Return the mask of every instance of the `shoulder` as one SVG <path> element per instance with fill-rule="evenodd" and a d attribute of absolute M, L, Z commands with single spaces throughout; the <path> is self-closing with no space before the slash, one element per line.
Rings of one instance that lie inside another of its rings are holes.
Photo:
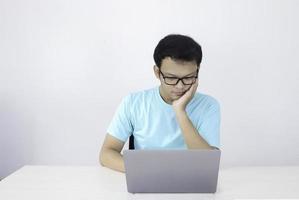
<path fill-rule="evenodd" d="M 154 97 L 156 90 L 157 92 L 157 87 L 153 87 L 155 88 L 152 88 L 144 90 L 133 92 L 129 93 L 125 98 L 126 99 L 131 103 L 136 103 L 145 102 L 149 100 Z"/>
<path fill-rule="evenodd" d="M 199 106 L 200 107 L 208 110 L 213 109 L 220 109 L 220 104 L 218 100 L 214 97 L 210 95 L 198 92 L 196 92 L 193 99 L 193 104 L 195 104 L 195 106 Z"/>

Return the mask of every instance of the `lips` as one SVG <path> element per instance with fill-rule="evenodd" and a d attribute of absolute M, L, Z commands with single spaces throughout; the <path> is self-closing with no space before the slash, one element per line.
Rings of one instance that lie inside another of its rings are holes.
<path fill-rule="evenodd" d="M 184 94 L 184 92 L 173 92 L 174 95 L 180 96 Z"/>

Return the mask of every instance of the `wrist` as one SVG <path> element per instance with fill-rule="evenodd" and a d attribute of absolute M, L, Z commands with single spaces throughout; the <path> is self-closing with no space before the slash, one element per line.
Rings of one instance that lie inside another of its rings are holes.
<path fill-rule="evenodd" d="M 183 108 L 174 108 L 175 114 L 179 116 L 183 115 L 187 115 L 187 113 L 185 109 Z"/>

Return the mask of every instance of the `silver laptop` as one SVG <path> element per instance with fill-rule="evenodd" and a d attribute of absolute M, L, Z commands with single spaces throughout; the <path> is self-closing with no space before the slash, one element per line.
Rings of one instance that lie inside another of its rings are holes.
<path fill-rule="evenodd" d="M 123 154 L 125 166 L 127 187 L 128 192 L 133 193 L 216 193 L 217 187 L 218 175 L 221 151 L 216 149 L 214 150 L 124 150 L 124 154 Z"/>

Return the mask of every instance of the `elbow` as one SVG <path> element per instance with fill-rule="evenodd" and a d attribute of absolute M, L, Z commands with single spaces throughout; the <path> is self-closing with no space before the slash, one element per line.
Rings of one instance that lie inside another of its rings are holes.
<path fill-rule="evenodd" d="M 104 153 L 103 149 L 102 149 L 99 155 L 99 161 L 100 165 L 104 167 L 105 166 L 104 162 L 105 163 L 104 159 L 105 161 L 104 157 Z"/>
<path fill-rule="evenodd" d="M 221 150 L 219 148 L 214 146 L 210 146 L 211 148 L 211 150 Z"/>

